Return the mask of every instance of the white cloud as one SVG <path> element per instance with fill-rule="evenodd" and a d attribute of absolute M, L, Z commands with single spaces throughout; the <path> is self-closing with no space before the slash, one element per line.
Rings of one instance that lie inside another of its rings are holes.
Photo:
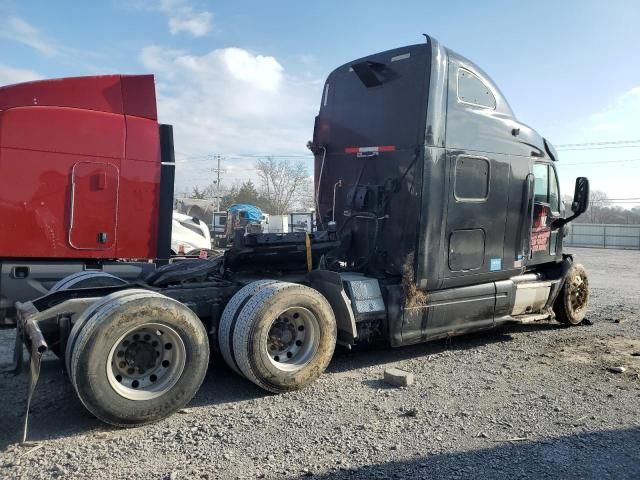
<path fill-rule="evenodd" d="M 177 188 L 197 184 L 203 185 L 210 182 L 213 163 L 202 160 L 204 156 L 219 153 L 228 155 L 223 168 L 227 168 L 227 184 L 234 175 L 250 174 L 253 161 L 249 158 L 239 158 L 233 154 L 272 154 L 293 153 L 303 155 L 308 154 L 305 145 L 312 135 L 314 118 L 319 106 L 322 82 L 302 80 L 288 74 L 277 58 L 253 53 L 239 48 L 223 48 L 198 56 L 185 51 L 165 49 L 158 46 L 148 46 L 141 51 L 140 59 L 145 68 L 156 74 L 160 122 L 173 124 L 178 164 Z"/>
<path fill-rule="evenodd" d="M 4 37 L 24 44 L 38 51 L 46 56 L 52 57 L 61 54 L 55 43 L 45 37 L 41 31 L 21 18 L 15 17 L 11 17 L 0 24 L 0 35 Z"/>
<path fill-rule="evenodd" d="M 59 62 L 96 73 L 105 71 L 104 56 L 97 52 L 69 47 L 45 34 L 39 29 L 20 17 L 9 17 L 4 20 L 0 14 L 0 38 L 5 38 L 25 45 L 35 50 L 46 57 L 50 58 L 54 58 Z M 93 62 L 99 58 L 101 61 L 100 65 Z"/>
<path fill-rule="evenodd" d="M 172 35 L 176 35 L 182 32 L 187 33 L 195 37 L 201 37 L 206 35 L 211 32 L 212 28 L 213 14 L 208 11 L 197 12 L 186 0 L 160 0 L 160 9 L 169 19 L 169 28 Z"/>
<path fill-rule="evenodd" d="M 0 86 L 13 84 L 36 80 L 42 78 L 35 71 L 15 68 L 6 65 L 0 64 Z"/>

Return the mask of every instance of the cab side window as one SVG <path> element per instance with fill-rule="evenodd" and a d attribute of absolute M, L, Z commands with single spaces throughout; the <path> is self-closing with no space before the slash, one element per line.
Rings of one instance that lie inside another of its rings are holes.
<path fill-rule="evenodd" d="M 560 197 L 556 173 L 554 168 L 550 165 L 546 164 L 536 163 L 533 168 L 535 182 L 534 183 L 534 190 L 535 202 L 549 204 L 552 211 L 555 212 L 560 212 L 560 207 L 559 203 Z"/>
<path fill-rule="evenodd" d="M 459 68 L 457 82 L 457 95 L 460 102 L 491 109 L 496 109 L 496 101 L 494 95 L 484 83 L 472 72 L 463 68 Z"/>

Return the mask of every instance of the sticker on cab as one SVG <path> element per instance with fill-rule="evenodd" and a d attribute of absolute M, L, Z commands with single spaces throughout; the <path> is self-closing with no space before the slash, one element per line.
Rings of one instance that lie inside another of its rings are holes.
<path fill-rule="evenodd" d="M 500 271 L 502 268 L 502 259 L 500 258 L 491 258 L 490 261 L 490 271 Z"/>

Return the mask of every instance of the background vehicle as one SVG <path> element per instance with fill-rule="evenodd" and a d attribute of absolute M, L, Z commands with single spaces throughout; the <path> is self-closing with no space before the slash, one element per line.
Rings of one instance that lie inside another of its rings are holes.
<path fill-rule="evenodd" d="M 427 42 L 376 54 L 340 66 L 327 78 L 310 148 L 314 153 L 318 231 L 272 234 L 234 228 L 233 243 L 221 258 L 166 264 L 137 283 L 74 289 L 72 277 L 41 298 L 17 305 L 19 334 L 31 350 L 33 371 L 37 371 L 42 351 L 52 347 L 64 358 L 69 376 L 82 403 L 99 419 L 117 425 L 132 425 L 158 420 L 186 404 L 198 390 L 206 372 L 210 340 L 233 370 L 268 391 L 283 392 L 302 388 L 316 379 L 328 365 L 336 344 L 350 346 L 380 337 L 396 347 L 516 322 L 523 323 L 553 318 L 572 326 L 583 321 L 589 293 L 586 271 L 561 251 L 564 225 L 587 209 L 588 179 L 578 178 L 570 218 L 561 213 L 553 147 L 536 132 L 517 120 L 497 87 L 479 67 L 428 37 Z"/>
<path fill-rule="evenodd" d="M 211 227 L 211 232 L 213 237 L 223 236 L 225 231 L 227 218 L 227 211 L 223 212 L 215 212 L 213 215 L 213 219 Z"/>
<path fill-rule="evenodd" d="M 233 204 L 227 210 L 227 214 L 225 224 L 224 235 L 216 239 L 217 246 L 225 248 L 234 242 L 236 237 L 243 236 L 247 233 L 261 233 L 269 226 L 269 215 L 263 213 L 261 209 L 253 205 L 247 204 Z"/>
<path fill-rule="evenodd" d="M 197 218 L 182 214 L 174 211 L 172 220 L 171 249 L 174 254 L 183 254 L 203 249 L 206 250 L 212 250 L 211 238 L 208 226 L 204 222 Z"/>

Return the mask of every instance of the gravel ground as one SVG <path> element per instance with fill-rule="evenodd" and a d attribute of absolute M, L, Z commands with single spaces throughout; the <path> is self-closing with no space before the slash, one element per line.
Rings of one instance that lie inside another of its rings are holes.
<path fill-rule="evenodd" d="M 27 379 L 0 373 L 0 478 L 109 478 L 136 479 L 165 478 L 339 478 L 362 479 L 385 478 L 640 478 L 640 251 L 572 249 L 590 273 L 592 297 L 588 318 L 593 324 L 568 329 L 553 323 L 513 327 L 411 347 L 353 352 L 339 350 L 325 375 L 307 390 L 281 395 L 270 395 L 234 374 L 219 362 L 211 367 L 205 383 L 189 408 L 158 424 L 126 430 L 108 428 L 90 416 L 77 400 L 58 360 L 47 357 L 33 404 L 30 439 L 39 443 L 21 446 L 18 442 Z M 407 388 L 390 388 L 381 381 L 383 369 L 397 367 L 414 373 L 417 383 Z M 13 332 L 0 331 L 0 365 L 9 363 Z M 614 366 L 626 366 L 624 374 L 608 371 Z"/>

